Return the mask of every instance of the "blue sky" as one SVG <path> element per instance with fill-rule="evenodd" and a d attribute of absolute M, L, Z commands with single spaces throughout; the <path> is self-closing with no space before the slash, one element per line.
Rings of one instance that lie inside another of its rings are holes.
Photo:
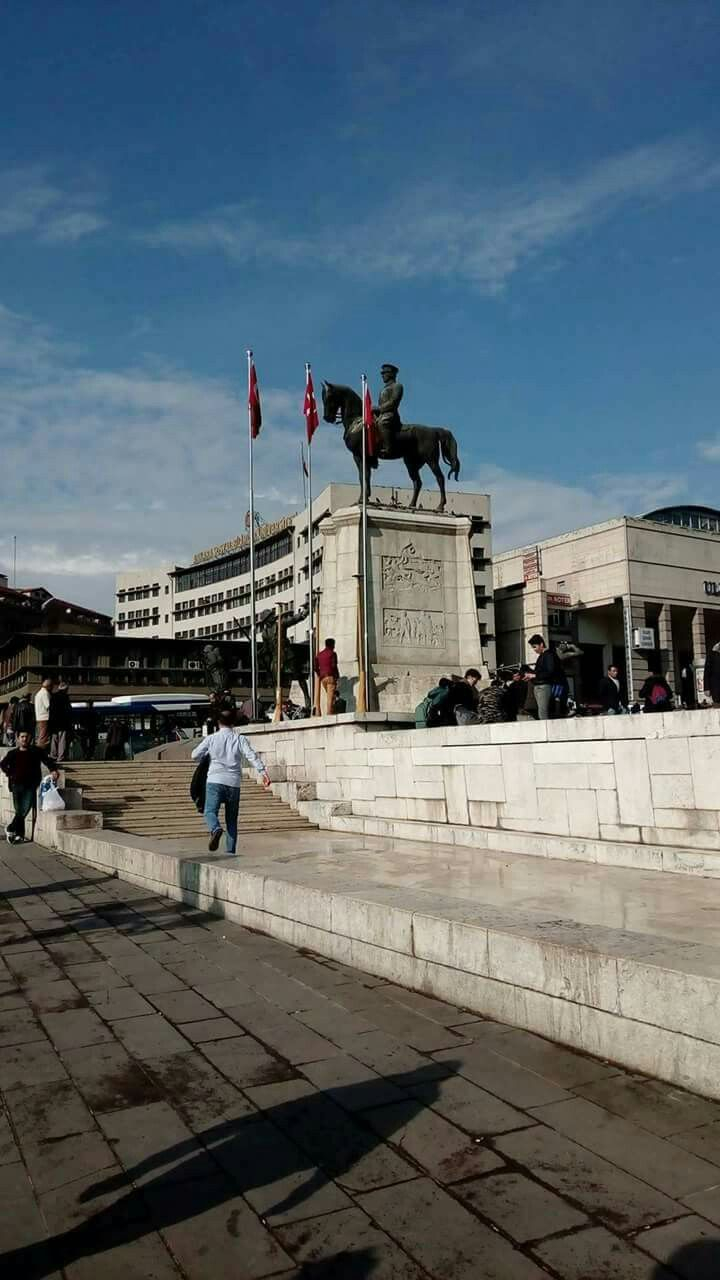
<path fill-rule="evenodd" d="M 592 7 L 567 0 L 478 4 L 365 0 L 364 4 L 164 0 L 116 5 L 28 0 L 5 13 L 0 82 L 0 425 L 3 484 L 0 502 L 0 569 L 8 564 L 12 535 L 18 534 L 19 579 L 110 609 L 114 569 L 184 557 L 241 529 L 246 505 L 245 347 L 255 349 L 266 422 L 256 453 L 258 507 L 270 518 L 298 505 L 303 362 L 311 359 L 316 377 L 355 383 L 366 369 L 376 391 L 383 359 L 401 365 L 405 420 L 451 426 L 459 440 L 464 484 L 494 494 L 497 547 L 511 545 L 600 519 L 682 499 L 717 504 L 720 473 L 718 298 L 720 291 L 720 8 L 704 0 L 610 0 Z M 336 428 L 323 426 L 314 455 L 318 481 L 355 477 Z"/>

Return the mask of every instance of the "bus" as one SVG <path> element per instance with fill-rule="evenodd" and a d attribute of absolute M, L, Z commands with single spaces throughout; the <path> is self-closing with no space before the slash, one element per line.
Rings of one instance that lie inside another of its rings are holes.
<path fill-rule="evenodd" d="M 68 754 L 70 759 L 104 759 L 109 727 L 114 723 L 121 722 L 127 735 L 124 750 L 125 757 L 131 759 L 142 751 L 173 741 L 201 738 L 211 703 L 206 695 L 190 694 L 124 695 L 114 697 L 108 701 L 73 702 L 73 729 L 71 746 Z"/>

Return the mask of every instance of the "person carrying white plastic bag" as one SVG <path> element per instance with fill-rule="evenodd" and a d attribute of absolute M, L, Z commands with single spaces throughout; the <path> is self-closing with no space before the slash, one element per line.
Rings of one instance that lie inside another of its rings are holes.
<path fill-rule="evenodd" d="M 57 763 L 44 749 L 34 745 L 30 732 L 20 732 L 17 736 L 17 747 L 11 750 L 0 762 L 0 768 L 8 778 L 13 801 L 15 817 L 4 830 L 10 844 L 24 843 L 25 837 L 25 819 L 32 809 L 33 815 L 33 834 L 37 799 L 37 790 L 41 780 L 43 763 L 49 770 L 52 782 L 56 784 L 58 779 Z"/>

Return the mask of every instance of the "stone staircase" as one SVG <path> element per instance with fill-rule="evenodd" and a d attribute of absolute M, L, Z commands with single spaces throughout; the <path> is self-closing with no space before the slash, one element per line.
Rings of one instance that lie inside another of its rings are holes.
<path fill-rule="evenodd" d="M 74 762 L 65 766 L 66 785 L 82 789 L 82 809 L 102 812 L 104 828 L 154 838 L 201 837 L 207 833 L 206 825 L 190 799 L 189 788 L 195 765 L 190 759 L 177 762 L 130 761 Z M 294 829 L 309 829 L 311 824 L 270 792 L 258 786 L 253 777 L 244 779 L 241 796 L 240 825 L 242 832 L 252 833 Z"/>

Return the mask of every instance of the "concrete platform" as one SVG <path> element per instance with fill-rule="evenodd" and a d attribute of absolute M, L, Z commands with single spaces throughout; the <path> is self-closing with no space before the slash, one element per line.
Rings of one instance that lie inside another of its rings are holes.
<path fill-rule="evenodd" d="M 58 829 L 56 848 L 156 893 L 187 902 L 377 976 L 715 1098 L 720 1098 L 720 884 L 716 881 L 424 843 L 319 832 L 252 835 L 237 858 L 209 856 L 203 841 L 172 841 Z"/>

